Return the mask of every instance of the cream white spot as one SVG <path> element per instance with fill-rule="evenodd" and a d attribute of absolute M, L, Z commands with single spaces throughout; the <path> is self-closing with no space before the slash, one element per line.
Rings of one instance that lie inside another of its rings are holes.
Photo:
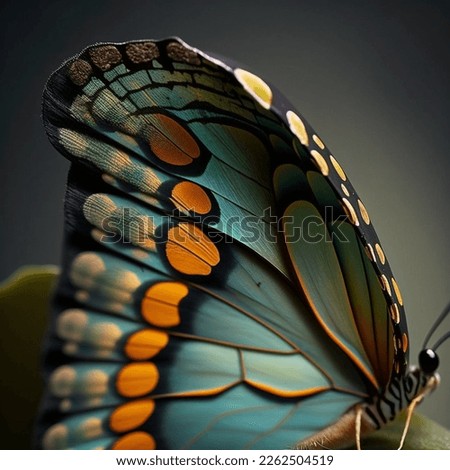
<path fill-rule="evenodd" d="M 73 261 L 70 270 L 70 278 L 73 284 L 81 288 L 88 289 L 92 287 L 95 283 L 96 278 L 104 272 L 106 268 L 104 263 L 100 256 L 91 252 L 86 252 L 78 255 Z"/>
<path fill-rule="evenodd" d="M 367 244 L 366 249 L 366 253 L 369 259 L 373 262 L 377 261 L 376 260 L 375 253 L 373 248 L 371 244 Z"/>
<path fill-rule="evenodd" d="M 344 184 L 341 184 L 341 189 L 346 196 L 349 197 L 350 195 L 350 193 L 347 188 Z"/>
<path fill-rule="evenodd" d="M 325 148 L 325 146 L 321 139 L 315 134 L 312 136 L 313 140 L 320 149 L 324 150 Z"/>
<path fill-rule="evenodd" d="M 390 311 L 391 317 L 395 324 L 399 324 L 400 322 L 400 312 L 397 304 L 395 303 L 390 306 Z"/>
<path fill-rule="evenodd" d="M 62 399 L 64 400 L 61 400 L 59 407 L 62 412 L 66 412 L 70 410 L 72 406 L 72 404 L 71 400 L 67 399 Z"/>
<path fill-rule="evenodd" d="M 361 200 L 358 199 L 358 205 L 362 218 L 367 225 L 371 224 L 370 223 L 370 218 L 368 213 L 364 205 Z"/>
<path fill-rule="evenodd" d="M 108 391 L 108 385 L 109 377 L 103 370 L 95 369 L 88 372 L 82 379 L 83 392 L 85 395 L 96 396 L 104 396 Z"/>
<path fill-rule="evenodd" d="M 73 391 L 75 385 L 76 379 L 77 374 L 74 368 L 67 365 L 62 366 L 54 370 L 50 377 L 49 382 L 49 387 L 52 394 L 58 397 L 67 397 L 71 395 Z"/>
<path fill-rule="evenodd" d="M 347 178 L 345 173 L 340 165 L 333 155 L 330 155 L 330 160 L 336 172 L 343 181 L 346 181 Z"/>
<path fill-rule="evenodd" d="M 391 277 L 391 281 L 396 295 L 398 301 L 401 306 L 403 306 L 403 299 L 398 285 L 395 279 Z"/>
<path fill-rule="evenodd" d="M 391 288 L 389 282 L 387 278 L 383 273 L 380 277 L 383 289 L 390 295 L 388 296 L 392 296 L 392 293 Z"/>
<path fill-rule="evenodd" d="M 378 243 L 376 243 L 375 248 L 376 251 L 379 259 L 382 264 L 384 265 L 386 261 L 385 255 L 381 247 Z"/>
<path fill-rule="evenodd" d="M 46 431 L 43 437 L 42 442 L 43 448 L 47 450 L 54 450 L 63 449 L 67 447 L 68 440 L 68 436 L 69 432 L 67 426 L 60 424 L 55 424 Z"/>
<path fill-rule="evenodd" d="M 101 419 L 97 418 L 90 418 L 85 421 L 81 423 L 76 432 L 84 440 L 91 440 L 95 439 L 99 437 L 103 434 L 102 423 Z"/>
<path fill-rule="evenodd" d="M 56 324 L 56 334 L 62 339 L 68 340 L 76 342 L 80 342 L 83 340 L 86 327 L 88 323 L 88 315 L 83 309 L 69 309 L 64 311 L 63 311 L 57 319 Z"/>
<path fill-rule="evenodd" d="M 359 221 L 355 210 L 350 202 L 345 198 L 343 198 L 342 201 L 344 210 L 346 213 L 351 223 L 356 226 L 359 226 Z"/>
<path fill-rule="evenodd" d="M 320 153 L 313 149 L 310 153 L 316 165 L 323 175 L 326 176 L 329 174 L 329 168 L 327 163 L 325 159 Z"/>
<path fill-rule="evenodd" d="M 300 117 L 292 111 L 289 111 L 285 114 L 288 121 L 291 132 L 299 139 L 302 145 L 307 146 L 309 142 L 309 138 L 304 124 Z"/>
<path fill-rule="evenodd" d="M 263 108 L 268 109 L 270 108 L 272 101 L 272 92 L 270 88 L 261 78 L 254 74 L 245 70 L 237 68 L 234 71 L 235 76 L 247 92 L 251 94 Z"/>
<path fill-rule="evenodd" d="M 63 352 L 68 355 L 71 356 L 75 355 L 78 352 L 79 346 L 77 343 L 72 342 L 68 342 L 64 344 L 63 348 Z"/>
<path fill-rule="evenodd" d="M 89 341 L 95 344 L 97 348 L 106 350 L 105 354 L 109 354 L 111 350 L 115 347 L 118 341 L 122 335 L 122 332 L 118 326 L 113 323 L 106 322 L 102 322 L 93 326 L 89 331 Z"/>

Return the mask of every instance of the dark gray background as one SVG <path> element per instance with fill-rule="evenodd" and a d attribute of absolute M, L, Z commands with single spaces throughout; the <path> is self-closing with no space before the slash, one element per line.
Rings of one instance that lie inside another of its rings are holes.
<path fill-rule="evenodd" d="M 198 48 L 219 53 L 239 61 L 277 86 L 307 118 L 340 161 L 365 202 L 404 295 L 409 322 L 414 363 L 424 337 L 434 318 L 450 299 L 449 250 L 450 219 L 448 210 L 450 165 L 448 145 L 450 132 L 450 2 L 434 0 L 382 1 L 338 0 L 214 1 L 76 1 L 1 2 L 1 63 L 0 238 L 0 280 L 21 265 L 59 263 L 62 227 L 62 203 L 68 164 L 48 143 L 41 123 L 40 112 L 41 93 L 47 77 L 64 60 L 96 41 L 121 41 L 177 35 Z M 447 343 L 441 350 L 442 386 L 420 408 L 424 412 L 450 428 L 450 349 Z"/>

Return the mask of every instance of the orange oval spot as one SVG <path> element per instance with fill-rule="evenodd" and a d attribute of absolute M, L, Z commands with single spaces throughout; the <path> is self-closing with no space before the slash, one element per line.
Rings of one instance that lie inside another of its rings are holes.
<path fill-rule="evenodd" d="M 125 345 L 125 352 L 130 359 L 139 360 L 149 359 L 158 354 L 168 344 L 169 338 L 168 334 L 162 331 L 150 329 L 145 329 L 135 333 L 129 337 Z"/>
<path fill-rule="evenodd" d="M 116 440 L 112 446 L 112 450 L 154 450 L 156 447 L 156 443 L 154 438 L 149 434 L 141 431 L 137 431 L 125 435 Z"/>
<path fill-rule="evenodd" d="M 170 327 L 178 325 L 180 322 L 179 305 L 182 299 L 187 296 L 189 290 L 185 284 L 178 282 L 160 282 L 150 287 L 146 292 L 141 305 L 141 312 L 146 321 L 158 327 Z"/>
<path fill-rule="evenodd" d="M 345 173 L 338 161 L 333 157 L 335 156 L 330 155 L 330 160 L 335 170 L 339 176 L 343 181 L 346 181 L 347 178 Z"/>
<path fill-rule="evenodd" d="M 161 114 L 153 114 L 149 116 L 151 124 L 148 130 L 148 139 L 151 150 L 160 160 L 166 163 L 177 166 L 185 166 L 191 164 L 194 160 L 200 156 L 200 149 L 195 140 L 188 131 L 172 118 Z"/>
<path fill-rule="evenodd" d="M 183 212 L 188 212 L 192 211 L 201 214 L 207 214 L 211 209 L 212 205 L 210 199 L 204 190 L 197 184 L 188 181 L 184 181 L 179 183 L 173 188 L 172 193 L 173 202 L 178 209 Z"/>
<path fill-rule="evenodd" d="M 397 304 L 393 304 L 389 306 L 391 317 L 395 324 L 399 324 L 400 322 L 400 312 Z"/>
<path fill-rule="evenodd" d="M 408 348 L 408 337 L 406 333 L 403 333 L 402 338 L 402 349 L 405 354 Z"/>
<path fill-rule="evenodd" d="M 370 218 L 366 208 L 362 202 L 362 201 L 358 199 L 358 204 L 361 215 L 365 223 L 368 225 L 370 224 Z"/>
<path fill-rule="evenodd" d="M 378 243 L 376 243 L 375 248 L 381 263 L 384 265 L 386 260 L 385 255 L 381 247 Z"/>
<path fill-rule="evenodd" d="M 289 111 L 285 114 L 288 121 L 290 129 L 295 136 L 299 139 L 302 145 L 307 146 L 309 143 L 309 138 L 304 123 L 298 115 L 292 111 Z"/>
<path fill-rule="evenodd" d="M 182 223 L 170 229 L 168 235 L 168 240 L 166 244 L 166 255 L 168 260 L 172 267 L 183 274 L 192 275 L 208 275 L 212 272 L 212 267 L 217 265 L 220 260 L 220 254 L 213 242 L 204 234 L 204 232 L 192 224 L 186 223 Z"/>
<path fill-rule="evenodd" d="M 313 134 L 312 138 L 318 147 L 323 150 L 325 149 L 325 146 L 322 140 L 315 134 Z"/>
<path fill-rule="evenodd" d="M 151 392 L 157 385 L 159 378 L 159 373 L 157 367 L 152 362 L 144 362 L 140 363 L 132 363 L 125 366 L 118 373 L 116 381 L 116 388 L 120 395 L 127 397 L 136 397 L 144 395 Z"/>
<path fill-rule="evenodd" d="M 380 277 L 380 279 L 382 284 L 383 290 L 386 290 L 390 297 L 392 294 L 391 288 L 389 282 L 387 278 L 383 273 Z"/>
<path fill-rule="evenodd" d="M 327 163 L 325 159 L 320 153 L 313 149 L 310 153 L 316 165 L 323 175 L 326 176 L 329 174 L 329 168 Z"/>
<path fill-rule="evenodd" d="M 376 261 L 375 254 L 373 247 L 372 248 L 371 244 L 367 244 L 367 245 L 365 248 L 366 253 L 369 259 L 373 262 L 375 262 Z"/>
<path fill-rule="evenodd" d="M 359 221 L 355 210 L 350 202 L 346 198 L 342 198 L 343 208 L 351 223 L 356 226 L 359 226 Z"/>
<path fill-rule="evenodd" d="M 392 284 L 398 301 L 401 306 L 403 306 L 403 299 L 398 285 L 395 279 L 393 278 L 391 278 Z"/>
<path fill-rule="evenodd" d="M 116 408 L 112 413 L 110 417 L 110 427 L 112 431 L 120 433 L 129 431 L 143 425 L 153 413 L 155 406 L 154 400 L 149 399 L 137 400 L 122 405 Z"/>

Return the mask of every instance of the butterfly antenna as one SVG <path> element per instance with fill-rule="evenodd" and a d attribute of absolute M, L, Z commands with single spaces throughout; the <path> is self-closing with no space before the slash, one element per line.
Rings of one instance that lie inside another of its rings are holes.
<path fill-rule="evenodd" d="M 422 349 L 426 349 L 426 346 L 432 336 L 438 327 L 443 321 L 450 312 L 450 302 L 443 311 L 435 321 L 425 338 L 422 348 Z M 450 333 L 450 332 L 449 332 L 440 339 L 436 344 L 439 346 L 449 337 Z M 433 349 L 435 350 L 437 346 L 436 345 Z"/>
<path fill-rule="evenodd" d="M 450 338 L 450 331 L 449 331 L 440 338 L 435 344 L 432 349 L 435 351 L 439 347 L 449 338 Z"/>

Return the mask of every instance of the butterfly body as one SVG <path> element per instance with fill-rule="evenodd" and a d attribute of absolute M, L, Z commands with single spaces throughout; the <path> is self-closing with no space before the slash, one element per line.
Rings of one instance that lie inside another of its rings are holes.
<path fill-rule="evenodd" d="M 65 206 L 66 236 L 63 273 L 54 301 L 54 315 L 46 353 L 47 387 L 38 429 L 38 445 L 45 448 L 279 448 L 301 446 L 324 441 L 343 444 L 339 429 L 354 430 L 356 409 L 363 408 L 363 431 L 378 428 L 429 386 L 431 375 L 408 370 L 408 338 L 401 294 L 364 206 L 339 163 L 304 119 L 273 88 L 252 73 L 209 56 L 176 39 L 95 45 L 63 65 L 49 80 L 44 95 L 44 119 L 49 138 L 56 148 L 72 161 Z"/>

